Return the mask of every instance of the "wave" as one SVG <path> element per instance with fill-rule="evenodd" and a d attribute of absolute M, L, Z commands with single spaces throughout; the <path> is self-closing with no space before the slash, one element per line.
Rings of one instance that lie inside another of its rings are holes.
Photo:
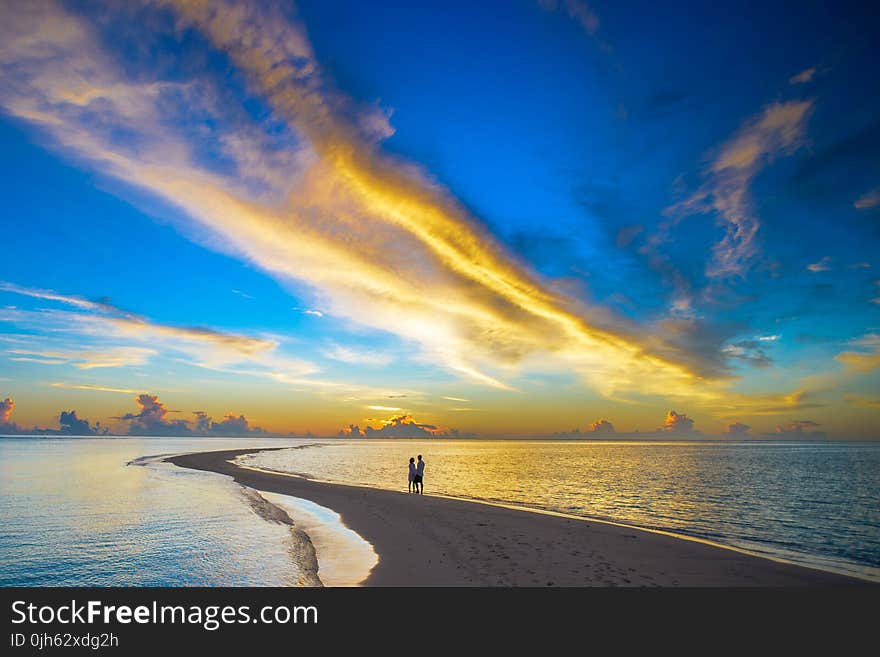
<path fill-rule="evenodd" d="M 151 455 L 140 456 L 127 462 L 125 466 L 138 466 L 143 467 L 163 460 L 169 457 L 177 455 L 173 453 L 166 453 Z"/>
<path fill-rule="evenodd" d="M 318 574 L 319 564 L 315 548 L 308 533 L 296 525 L 288 513 L 280 507 L 268 501 L 257 491 L 241 485 L 241 494 L 250 508 L 265 521 L 289 526 L 290 536 L 288 547 L 290 554 L 300 573 L 297 585 L 305 587 L 322 587 L 323 583 Z"/>

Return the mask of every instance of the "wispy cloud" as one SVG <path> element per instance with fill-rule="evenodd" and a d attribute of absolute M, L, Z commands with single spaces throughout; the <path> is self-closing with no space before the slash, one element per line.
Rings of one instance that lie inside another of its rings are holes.
<path fill-rule="evenodd" d="M 723 352 L 731 358 L 758 367 L 768 367 L 772 364 L 772 360 L 766 352 L 767 341 L 757 340 L 740 340 L 727 345 L 723 348 Z"/>
<path fill-rule="evenodd" d="M 694 194 L 667 209 L 664 213 L 676 219 L 695 213 L 714 213 L 725 232 L 723 239 L 713 247 L 713 258 L 706 270 L 708 277 L 723 277 L 745 275 L 759 250 L 757 237 L 761 222 L 754 210 L 750 190 L 752 182 L 758 173 L 778 156 L 794 153 L 804 142 L 806 126 L 813 107 L 813 100 L 778 102 L 768 105 L 758 114 L 746 120 L 735 134 L 719 147 L 703 174 L 705 182 Z"/>
<path fill-rule="evenodd" d="M 133 389 L 111 387 L 99 385 L 70 383 L 66 382 L 52 382 L 48 384 L 52 387 L 67 389 L 102 392 L 126 394 L 133 394 L 137 391 Z"/>
<path fill-rule="evenodd" d="M 854 202 L 854 208 L 862 210 L 876 208 L 880 203 L 880 188 L 876 188 L 864 194 Z"/>
<path fill-rule="evenodd" d="M 68 305 L 85 310 L 89 310 L 101 313 L 108 311 L 119 315 L 128 315 L 125 312 L 108 304 L 103 301 L 95 301 L 75 296 L 69 296 L 63 295 L 51 290 L 45 290 L 20 286 L 6 281 L 0 281 L 0 291 L 40 299 L 59 302 Z"/>
<path fill-rule="evenodd" d="M 828 256 L 825 256 L 816 262 L 808 265 L 807 268 L 810 272 L 816 273 L 830 271 L 831 269 L 832 258 Z"/>
<path fill-rule="evenodd" d="M 19 341 L 6 350 L 12 359 L 25 359 L 46 364 L 70 364 L 81 369 L 88 369 L 142 365 L 158 354 L 177 354 L 185 356 L 188 363 L 204 368 L 218 370 L 233 367 L 242 372 L 249 371 L 267 377 L 279 372 L 303 378 L 318 371 L 316 366 L 306 361 L 277 354 L 278 340 L 232 333 L 204 327 L 183 327 L 160 323 L 120 309 L 106 301 L 95 302 L 76 296 L 61 294 L 55 291 L 28 288 L 8 283 L 0 283 L 0 291 L 41 299 L 69 306 L 75 310 L 48 308 L 34 310 L 0 309 L 0 321 L 48 332 L 53 341 L 66 334 L 77 336 L 79 344 L 88 339 L 94 344 L 88 348 L 44 348 L 45 338 L 40 338 L 40 348 L 28 348 Z"/>
<path fill-rule="evenodd" d="M 156 4 L 173 10 L 178 31 L 197 30 L 242 73 L 250 89 L 272 109 L 272 128 L 236 110 L 241 104 L 218 101 L 227 91 L 208 75 L 183 81 L 162 79 L 160 72 L 145 70 L 134 79 L 116 65 L 87 21 L 51 2 L 5 4 L 0 12 L 3 34 L 0 46 L 0 102 L 8 113 L 41 127 L 60 148 L 92 163 L 106 174 L 156 194 L 184 212 L 184 233 L 213 247 L 253 262 L 284 282 L 305 282 L 323 307 L 337 317 L 392 333 L 420 347 L 426 360 L 493 387 L 509 387 L 504 379 L 525 366 L 552 362 L 581 373 L 604 392 L 631 385 L 660 392 L 703 385 L 696 367 L 661 356 L 654 338 L 603 309 L 586 306 L 562 296 L 511 256 L 453 197 L 416 166 L 380 152 L 379 142 L 391 129 L 376 130 L 376 107 L 362 107 L 333 89 L 319 67 L 301 22 L 272 3 L 246 4 L 169 1 L 146 3 L 145 12 Z M 112 323 L 116 329 L 222 345 L 222 338 L 119 316 Z M 206 136 L 172 120 L 197 110 L 213 120 L 206 140 L 221 145 L 230 167 L 210 168 L 201 155 Z M 250 339 L 224 348 L 253 358 L 274 348 Z M 365 131 L 364 114 L 373 114 Z M 115 18 L 111 4 L 105 19 Z"/>
<path fill-rule="evenodd" d="M 850 345 L 856 349 L 842 352 L 836 356 L 837 360 L 843 363 L 852 371 L 858 373 L 868 373 L 880 367 L 880 335 L 874 333 L 870 333 L 850 342 Z"/>
<path fill-rule="evenodd" d="M 334 346 L 321 352 L 327 358 L 351 364 L 378 366 L 388 365 L 393 359 L 390 355 L 377 352 L 369 352 L 350 348 L 339 345 Z"/>
<path fill-rule="evenodd" d="M 69 361 L 65 359 L 55 359 L 40 357 L 18 356 L 13 356 L 8 359 L 15 362 L 20 362 L 33 363 L 45 365 L 58 365 L 67 364 Z"/>
<path fill-rule="evenodd" d="M 32 362 L 43 362 L 47 364 L 71 364 L 80 369 L 87 370 L 101 368 L 110 368 L 143 365 L 153 356 L 157 353 L 153 348 L 130 347 L 118 347 L 92 351 L 88 350 L 58 351 L 16 349 L 7 350 L 7 353 L 25 357 Z M 12 360 L 22 360 L 13 356 Z"/>
<path fill-rule="evenodd" d="M 810 67 L 789 78 L 789 84 L 794 85 L 808 83 L 813 79 L 817 72 L 817 67 Z"/>
<path fill-rule="evenodd" d="M 859 394 L 851 394 L 845 396 L 845 399 L 850 405 L 862 408 L 876 409 L 880 409 L 880 396 L 874 396 Z"/>
<path fill-rule="evenodd" d="M 713 402 L 713 413 L 723 418 L 742 416 L 769 416 L 787 414 L 797 411 L 811 409 L 820 407 L 822 404 L 814 400 L 814 394 L 806 390 L 799 390 L 785 393 L 743 394 L 729 393 L 722 398 Z"/>
<path fill-rule="evenodd" d="M 539 6 L 546 11 L 551 11 L 564 10 L 570 18 L 578 22 L 585 32 L 591 36 L 596 34 L 600 26 L 600 21 L 597 15 L 589 5 L 582 0 L 537 0 Z"/>
<path fill-rule="evenodd" d="M 121 309 L 106 301 L 92 301 L 78 296 L 61 294 L 51 290 L 24 287 L 6 282 L 0 282 L 0 291 L 41 299 L 53 301 L 80 309 L 94 311 L 95 314 L 79 315 L 86 321 L 97 318 L 101 321 L 115 327 L 123 334 L 142 334 L 164 336 L 189 342 L 210 344 L 222 349 L 227 349 L 245 354 L 254 354 L 272 349 L 278 345 L 274 341 L 227 333 L 204 327 L 181 327 L 154 322 L 142 316 Z"/>

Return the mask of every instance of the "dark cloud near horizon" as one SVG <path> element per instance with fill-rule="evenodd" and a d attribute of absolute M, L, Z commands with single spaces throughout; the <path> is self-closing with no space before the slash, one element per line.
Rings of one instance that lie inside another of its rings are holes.
<path fill-rule="evenodd" d="M 583 437 L 591 437 L 607 435 L 615 435 L 616 433 L 614 426 L 611 422 L 605 419 L 599 419 L 592 423 L 583 431 L 578 427 L 567 432 L 555 432 L 553 436 L 564 438 Z"/>
<path fill-rule="evenodd" d="M 82 419 L 78 418 L 75 410 L 68 411 L 61 411 L 59 418 L 60 433 L 70 435 L 97 435 L 101 433 L 107 433 L 106 429 L 102 429 L 99 421 L 93 428 L 87 419 Z"/>
<path fill-rule="evenodd" d="M 242 415 L 236 416 L 230 413 L 225 416 L 220 422 L 211 422 L 211 426 L 210 433 L 216 435 L 220 434 L 225 435 L 244 435 L 261 434 L 265 432 L 259 427 L 250 428 L 248 420 Z"/>
<path fill-rule="evenodd" d="M 189 436 L 230 436 L 267 435 L 261 427 L 250 427 L 249 422 L 244 415 L 227 414 L 221 421 L 216 422 L 203 411 L 194 411 L 195 421 L 181 419 L 167 419 L 168 414 L 179 412 L 168 409 L 164 403 L 160 401 L 157 395 L 143 393 L 134 399 L 142 409 L 137 413 L 127 413 L 115 419 L 130 422 L 128 435 Z"/>
<path fill-rule="evenodd" d="M 15 402 L 10 396 L 0 402 L 0 433 L 12 435 L 72 435 L 83 436 L 106 435 L 108 432 L 107 428 L 102 427 L 99 421 L 93 427 L 87 419 L 82 419 L 78 417 L 75 410 L 62 410 L 59 415 L 59 429 L 36 427 L 29 429 L 20 426 L 11 419 L 15 406 Z"/>
<path fill-rule="evenodd" d="M 749 437 L 749 432 L 751 428 L 749 425 L 739 422 L 729 423 L 723 435 L 734 438 L 740 438 Z"/>
<path fill-rule="evenodd" d="M 191 433 L 188 426 L 189 422 L 181 419 L 167 420 L 166 416 L 170 413 L 179 411 L 170 411 L 163 402 L 160 402 L 157 395 L 143 393 L 134 399 L 141 409 L 138 413 L 127 413 L 114 419 L 130 422 L 129 435 L 186 435 Z"/>
<path fill-rule="evenodd" d="M 795 420 L 785 425 L 781 425 L 777 426 L 774 432 L 766 435 L 773 437 L 792 437 L 816 439 L 824 439 L 827 437 L 825 432 L 815 428 L 822 426 L 820 423 L 810 420 Z"/>

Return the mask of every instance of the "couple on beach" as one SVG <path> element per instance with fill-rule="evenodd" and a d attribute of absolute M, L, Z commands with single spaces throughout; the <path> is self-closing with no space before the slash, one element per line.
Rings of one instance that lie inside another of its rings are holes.
<path fill-rule="evenodd" d="M 422 455 L 418 455 L 418 463 L 416 464 L 414 459 L 411 457 L 409 461 L 409 473 L 408 477 L 409 481 L 409 492 L 412 493 L 423 494 L 423 480 L 425 465 Z"/>

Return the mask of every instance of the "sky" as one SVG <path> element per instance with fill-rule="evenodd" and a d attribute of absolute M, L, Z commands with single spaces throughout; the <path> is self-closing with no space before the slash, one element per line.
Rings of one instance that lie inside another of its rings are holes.
<path fill-rule="evenodd" d="M 872 42 L 879 9 L 864 3 L 620 3 L 574 0 L 408 3 L 158 0 L 85 2 L 13 1 L 0 4 L 0 250 L 0 429 L 157 434 L 281 433 L 381 436 L 619 436 L 880 439 L 880 54 Z"/>

